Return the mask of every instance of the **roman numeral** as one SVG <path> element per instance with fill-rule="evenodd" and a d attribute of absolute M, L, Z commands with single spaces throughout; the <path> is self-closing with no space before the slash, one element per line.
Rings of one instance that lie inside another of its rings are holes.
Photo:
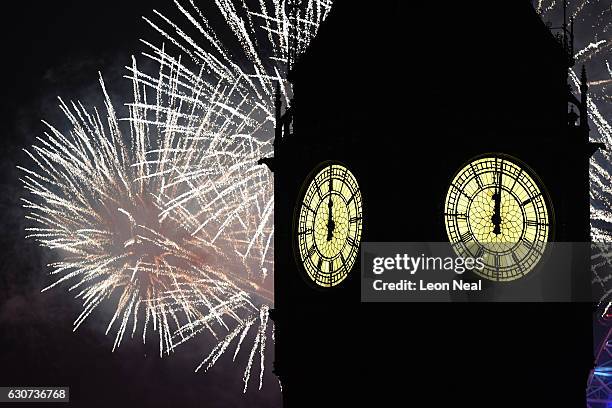
<path fill-rule="evenodd" d="M 362 217 L 360 216 L 355 216 L 357 217 L 353 217 L 349 219 L 349 223 L 356 223 L 357 221 L 362 219 Z"/>
<path fill-rule="evenodd" d="M 347 202 L 347 207 L 348 205 L 349 204 L 350 204 L 354 198 L 355 194 L 356 193 L 352 193 L 351 196 Z"/>
<path fill-rule="evenodd" d="M 524 274 L 523 269 L 524 269 L 523 266 L 515 252 L 512 252 L 511 255 L 514 262 L 519 270 L 521 274 Z"/>
<path fill-rule="evenodd" d="M 451 184 L 451 186 L 457 190 L 458 192 L 464 196 L 469 200 L 471 200 L 471 198 L 461 189 L 456 185 L 455 184 Z"/>
<path fill-rule="evenodd" d="M 467 214 L 465 213 L 444 213 L 445 216 L 456 217 L 454 218 L 461 219 L 467 219 Z"/>
<path fill-rule="evenodd" d="M 527 247 L 529 251 L 534 251 L 540 255 L 542 255 L 542 251 L 541 251 L 535 246 L 533 242 L 529 241 L 524 238 L 521 241 L 525 247 Z"/>
<path fill-rule="evenodd" d="M 320 271 L 322 271 L 322 268 L 321 270 L 323 259 L 321 258 L 319 258 L 317 265 L 317 269 Z"/>
<path fill-rule="evenodd" d="M 496 156 L 494 160 L 493 179 L 493 183 L 496 184 L 498 183 L 499 174 L 498 167 L 498 160 Z"/>
<path fill-rule="evenodd" d="M 496 274 L 496 280 L 499 281 L 500 281 L 500 256 L 496 254 L 494 254 L 494 266 Z"/>
<path fill-rule="evenodd" d="M 480 258 L 484 255 L 484 251 L 485 251 L 484 247 L 479 245 L 478 248 L 478 249 L 474 257 L 476 258 Z"/>
<path fill-rule="evenodd" d="M 526 200 L 522 202 L 521 206 L 523 206 L 523 207 L 528 204 L 532 202 L 532 201 L 537 198 L 542 194 L 540 193 L 534 196 L 529 198 Z"/>
<path fill-rule="evenodd" d="M 306 209 L 310 211 L 314 214 L 316 214 L 316 211 L 311 208 L 308 204 L 304 203 L 303 204 L 303 205 Z"/>
<path fill-rule="evenodd" d="M 314 245 L 311 247 L 310 247 L 307 253 L 307 257 L 310 258 L 312 258 L 312 256 L 315 252 L 316 250 L 316 246 Z"/>
<path fill-rule="evenodd" d="M 529 241 L 524 238 L 521 240 L 524 246 L 526 247 L 531 251 L 533 248 L 533 243 Z"/>
<path fill-rule="evenodd" d="M 511 188 L 510 187 L 510 191 L 513 191 L 516 184 L 518 180 L 522 174 L 523 169 L 521 168 L 519 171 L 519 172 L 514 179 L 514 181 Z"/>
<path fill-rule="evenodd" d="M 461 234 L 460 238 L 463 243 L 464 241 L 464 243 L 469 241 L 472 240 L 472 235 L 470 231 L 466 231 L 465 233 Z"/>
<path fill-rule="evenodd" d="M 313 229 L 311 228 L 305 230 L 301 231 L 300 231 L 298 235 L 307 235 L 313 233 Z"/>
<path fill-rule="evenodd" d="M 472 163 L 470 163 L 470 167 L 472 171 L 475 175 L 475 178 L 477 183 L 480 189 L 483 185 L 482 181 L 480 178 L 478 174 L 477 174 L 475 169 Z"/>
<path fill-rule="evenodd" d="M 358 245 L 354 238 L 350 236 L 346 238 L 348 239 L 347 240 L 350 245 L 356 248 L 358 247 Z"/>
<path fill-rule="evenodd" d="M 539 222 L 536 220 L 527 220 L 526 223 L 527 226 L 548 226 L 548 223 L 544 222 Z"/>
<path fill-rule="evenodd" d="M 317 180 L 315 178 L 314 183 L 316 187 L 316 190 L 319 197 L 320 198 L 322 198 L 321 188 Z"/>

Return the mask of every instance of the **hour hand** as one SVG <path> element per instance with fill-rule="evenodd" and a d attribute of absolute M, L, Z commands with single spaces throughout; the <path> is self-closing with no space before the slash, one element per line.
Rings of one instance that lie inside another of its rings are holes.
<path fill-rule="evenodd" d="M 501 205 L 501 188 L 493 194 L 492 198 L 494 201 L 494 211 L 491 220 L 494 226 L 493 231 L 494 235 L 499 235 L 501 232 L 501 227 L 500 229 L 501 221 L 500 209 Z"/>
<path fill-rule="evenodd" d="M 502 221 L 500 212 L 501 202 L 502 184 L 503 164 L 502 160 L 500 170 L 498 174 L 498 178 L 497 182 L 496 190 L 493 196 L 494 204 L 494 211 L 493 215 L 491 219 L 494 226 L 493 233 L 497 235 L 501 234 L 501 230 L 500 226 Z"/>
<path fill-rule="evenodd" d="M 333 232 L 335 228 L 335 223 L 332 216 L 332 212 L 333 202 L 331 196 L 330 197 L 328 204 L 328 212 L 327 233 L 327 241 L 331 241 L 331 240 L 333 236 Z"/>

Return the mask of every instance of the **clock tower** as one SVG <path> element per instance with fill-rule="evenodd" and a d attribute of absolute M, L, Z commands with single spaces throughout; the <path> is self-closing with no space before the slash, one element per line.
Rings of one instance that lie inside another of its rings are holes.
<path fill-rule="evenodd" d="M 361 242 L 452 242 L 469 227 L 474 243 L 486 234 L 501 238 L 513 228 L 518 237 L 537 231 L 530 245 L 548 241 L 589 242 L 589 158 L 597 146 L 589 142 L 586 103 L 586 72 L 582 74 L 581 96 L 575 97 L 568 86 L 568 69 L 573 65 L 571 29 L 565 25 L 560 37 L 551 33 L 528 1 L 423 3 L 383 0 L 373 3 L 337 0 L 308 50 L 291 69 L 294 96 L 287 107 L 277 95 L 274 157 L 261 159 L 275 174 L 275 303 L 271 316 L 275 323 L 276 352 L 274 369 L 282 385 L 284 406 L 336 406 L 352 400 L 384 406 L 496 406 L 503 403 L 518 406 L 583 406 L 587 376 L 592 364 L 591 303 L 587 302 L 590 282 L 589 254 L 577 249 L 572 266 L 572 301 L 561 303 L 361 303 L 360 296 Z M 531 271 L 539 259 L 517 260 L 502 285 L 524 285 L 518 270 Z M 455 187 L 461 174 L 474 174 L 474 186 Z M 473 229 L 479 215 L 487 231 Z M 498 277 L 499 271 L 492 262 L 487 272 Z M 455 189 L 468 198 L 449 199 Z M 458 208 L 467 213 L 453 220 Z"/>

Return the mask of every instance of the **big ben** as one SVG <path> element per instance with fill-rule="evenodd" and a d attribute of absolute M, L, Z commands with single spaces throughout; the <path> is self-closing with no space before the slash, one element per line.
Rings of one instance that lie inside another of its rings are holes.
<path fill-rule="evenodd" d="M 297 61 L 291 76 L 295 96 L 287 107 L 278 98 L 274 157 L 264 160 L 275 174 L 275 305 L 271 315 L 275 323 L 276 352 L 274 368 L 282 387 L 285 406 L 345 406 L 348 400 L 376 406 L 584 406 L 586 380 L 592 364 L 591 312 L 588 253 L 577 251 L 571 264 L 572 299 L 566 302 L 428 303 L 364 303 L 360 301 L 361 258 L 359 254 L 364 242 L 450 242 L 458 252 L 483 257 L 484 267 L 478 276 L 493 285 L 521 286 L 537 273 L 545 283 L 556 279 L 539 270 L 548 242 L 589 242 L 589 158 L 598 146 L 590 144 L 586 107 L 586 71 L 582 73 L 581 95 L 573 96 L 568 87 L 568 70 L 572 65 L 570 25 L 565 25 L 561 38 L 552 34 L 528 1 L 488 2 L 454 2 L 445 6 L 381 0 L 376 7 L 338 0 L 306 53 Z"/>

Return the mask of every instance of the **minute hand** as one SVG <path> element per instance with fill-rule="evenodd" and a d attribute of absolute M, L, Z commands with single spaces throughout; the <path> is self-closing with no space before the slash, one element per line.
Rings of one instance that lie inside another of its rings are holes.
<path fill-rule="evenodd" d="M 331 241 L 331 240 L 333 236 L 333 232 L 335 228 L 335 223 L 333 220 L 332 212 L 333 202 L 330 194 L 330 196 L 328 204 L 328 212 L 327 233 L 327 241 Z"/>
<path fill-rule="evenodd" d="M 501 223 L 501 216 L 500 212 L 501 202 L 502 178 L 502 171 L 500 170 L 498 178 L 498 183 L 496 187 L 496 191 L 492 198 L 493 198 L 494 202 L 494 212 L 491 220 L 494 225 L 493 233 L 498 235 L 502 232 L 500 227 Z"/>

